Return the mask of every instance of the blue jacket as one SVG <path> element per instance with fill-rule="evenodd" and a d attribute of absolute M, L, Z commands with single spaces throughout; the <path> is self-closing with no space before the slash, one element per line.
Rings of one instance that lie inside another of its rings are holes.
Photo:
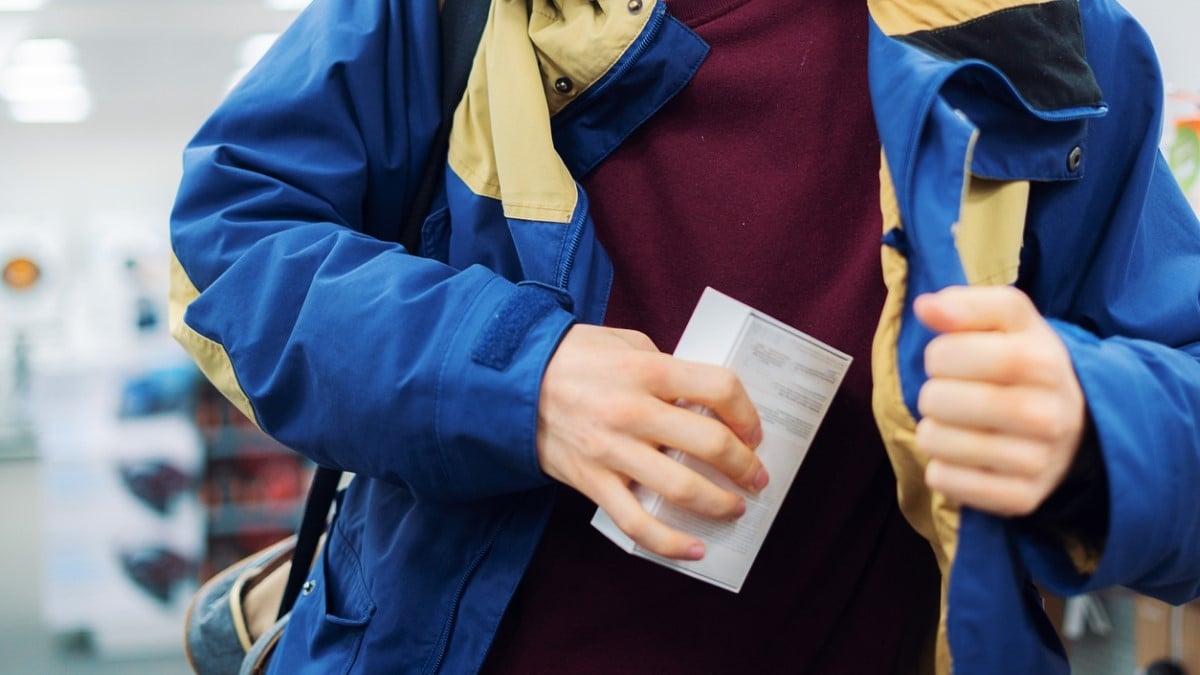
<path fill-rule="evenodd" d="M 437 3 L 412 0 L 316 0 L 204 125 L 186 149 L 184 175 L 172 220 L 171 330 L 216 386 L 265 431 L 317 462 L 356 473 L 313 574 L 316 589 L 300 598 L 272 665 L 273 672 L 472 672 L 478 668 L 553 507 L 554 489 L 535 459 L 537 404 L 542 371 L 572 322 L 601 322 L 613 270 L 593 233 L 586 196 L 575 183 L 688 82 L 707 54 L 707 46 L 656 1 L 495 3 L 463 101 L 455 114 L 445 185 L 424 225 L 420 258 L 395 243 L 439 119 Z M 1024 216 L 1018 280 L 1063 335 L 1083 386 L 1109 477 L 1110 531 L 1096 569 L 1082 573 L 1061 542 L 1039 540 L 1006 521 L 966 511 L 949 552 L 949 642 L 957 673 L 1053 672 L 1066 666 L 1025 583 L 1031 575 L 1061 594 L 1119 583 L 1174 602 L 1196 596 L 1200 579 L 1200 500 L 1193 496 L 1200 466 L 1200 228 L 1156 152 L 1162 86 L 1148 39 L 1110 0 L 1036 2 L 1028 29 L 1072 20 L 1086 39 L 1086 61 L 1066 59 L 1052 86 L 987 59 L 978 35 L 944 28 L 977 25 L 980 2 L 892 2 L 871 3 L 872 86 L 894 212 L 884 256 L 900 254 L 904 271 L 892 317 L 881 323 L 881 363 L 892 362 L 908 413 L 896 429 L 912 422 L 925 335 L 906 308 L 914 293 L 970 280 L 953 240 L 969 177 L 1015 185 Z M 933 541 L 938 532 L 921 526 L 929 496 L 907 491 L 903 448 L 893 451 L 907 515 Z M 1050 52 L 1071 56 L 1073 44 L 1057 44 Z"/>

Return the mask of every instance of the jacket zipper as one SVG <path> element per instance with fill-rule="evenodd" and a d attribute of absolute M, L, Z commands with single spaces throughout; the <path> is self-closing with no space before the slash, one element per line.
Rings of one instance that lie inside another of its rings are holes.
<path fill-rule="evenodd" d="M 461 577 L 452 599 L 449 615 L 443 629 L 431 661 L 423 671 L 428 674 L 432 675 L 439 672 L 445 658 L 451 633 L 456 622 L 457 612 L 467 585 L 474 573 L 489 553 L 500 533 L 506 528 L 502 523 L 491 535 L 483 547 L 471 562 Z"/>
<path fill-rule="evenodd" d="M 606 75 L 598 86 L 590 89 L 567 109 L 567 115 L 560 123 L 569 121 L 570 110 L 583 110 L 588 100 L 601 94 L 636 63 L 655 41 L 667 18 L 666 6 L 664 2 L 659 2 L 641 37 L 631 51 L 627 53 L 617 66 Z M 572 229 L 567 238 L 564 260 L 556 276 L 555 285 L 565 291 L 583 235 L 583 219 L 588 209 L 586 203 L 580 203 L 570 224 Z M 580 191 L 581 200 L 585 198 Z"/>
<path fill-rule="evenodd" d="M 575 262 L 576 256 L 582 240 L 584 230 L 583 222 L 588 210 L 586 199 L 582 191 L 578 191 L 580 202 L 576 208 L 576 212 L 569 225 L 570 229 L 567 238 L 562 264 L 559 268 L 554 285 L 566 292 L 569 278 Z"/>

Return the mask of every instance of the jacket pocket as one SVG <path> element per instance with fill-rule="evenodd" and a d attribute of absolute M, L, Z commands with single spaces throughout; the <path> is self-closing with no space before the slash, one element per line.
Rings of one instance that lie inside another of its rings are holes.
<path fill-rule="evenodd" d="M 312 594 L 320 594 L 317 615 L 324 617 L 315 623 L 310 648 L 317 670 L 324 673 L 348 673 L 353 669 L 367 628 L 376 611 L 376 607 L 367 586 L 355 541 L 348 538 L 336 522 L 331 528 L 329 541 L 323 551 L 324 574 L 314 576 L 307 589 Z"/>
<path fill-rule="evenodd" d="M 423 257 L 445 262 L 449 260 L 450 216 L 450 210 L 445 204 L 434 208 L 423 222 L 421 230 L 421 249 L 418 253 Z"/>

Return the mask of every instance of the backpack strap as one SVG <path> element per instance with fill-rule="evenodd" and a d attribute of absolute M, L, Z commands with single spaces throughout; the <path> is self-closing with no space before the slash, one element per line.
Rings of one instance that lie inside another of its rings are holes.
<path fill-rule="evenodd" d="M 419 253 L 422 226 L 431 205 L 444 170 L 444 159 L 448 150 L 448 140 L 454 112 L 463 95 L 490 8 L 490 0 L 444 0 L 441 10 L 440 21 L 442 52 L 442 109 L 441 120 L 435 132 L 429 155 L 401 233 L 400 242 L 409 252 Z"/>

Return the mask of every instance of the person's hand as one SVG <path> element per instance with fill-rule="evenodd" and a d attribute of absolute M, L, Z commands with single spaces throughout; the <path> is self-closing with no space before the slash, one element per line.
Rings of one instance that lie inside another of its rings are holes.
<path fill-rule="evenodd" d="M 925 476 L 927 485 L 959 503 L 1001 516 L 1025 516 L 1036 510 L 1064 479 L 1080 445 L 1086 421 L 1085 400 L 1065 345 L 1023 292 L 1007 286 L 988 287 L 956 287 L 918 297 L 913 307 L 918 319 L 940 335 L 932 340 L 925 351 L 925 366 L 929 379 L 920 391 L 918 407 L 923 418 L 917 425 L 916 444 L 929 458 Z"/>
<path fill-rule="evenodd" d="M 678 360 L 657 350 L 643 333 L 580 324 L 570 328 L 546 368 L 540 394 L 536 453 L 546 474 L 578 490 L 606 511 L 621 530 L 646 549 L 665 557 L 697 560 L 704 555 L 704 543 L 655 519 L 643 509 L 631 490 L 631 483 L 639 483 L 679 506 L 710 518 L 731 520 L 741 516 L 747 508 L 742 496 L 724 489 L 664 454 L 659 448 L 674 448 L 707 462 L 745 489 L 756 493 L 766 485 L 767 474 L 753 449 L 761 442 L 762 431 L 756 411 L 737 377 L 727 368 Z M 680 400 L 710 408 L 718 420 L 674 404 Z"/>

